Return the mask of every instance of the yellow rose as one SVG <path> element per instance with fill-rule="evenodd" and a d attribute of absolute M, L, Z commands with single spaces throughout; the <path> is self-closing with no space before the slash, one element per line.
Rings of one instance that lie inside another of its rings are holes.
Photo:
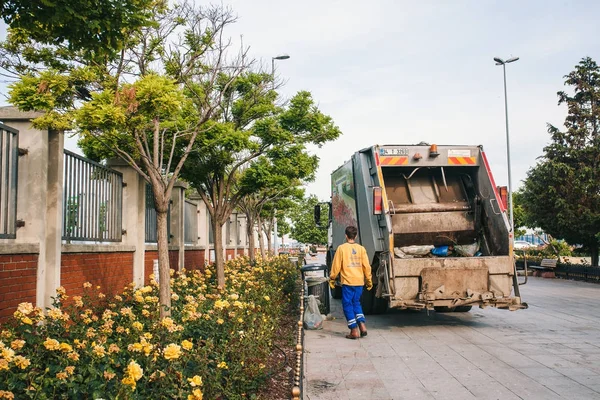
<path fill-rule="evenodd" d="M 166 346 L 163 352 L 164 356 L 165 359 L 170 360 L 179 358 L 181 355 L 181 346 L 173 343 Z"/>
<path fill-rule="evenodd" d="M 193 344 L 192 342 L 187 340 L 183 340 L 181 346 L 186 350 L 191 350 L 193 348 Z"/>
<path fill-rule="evenodd" d="M 11 342 L 11 348 L 15 350 L 19 350 L 20 349 L 24 346 L 26 342 L 23 340 L 16 339 Z"/>
<path fill-rule="evenodd" d="M 193 390 L 192 394 L 188 395 L 188 400 L 203 400 L 203 395 L 200 389 L 197 389 Z"/>
<path fill-rule="evenodd" d="M 60 346 L 59 342 L 57 340 L 49 338 L 48 337 L 44 343 L 43 343 L 47 350 L 58 350 Z"/>
<path fill-rule="evenodd" d="M 143 376 L 143 370 L 140 366 L 139 364 L 132 360 L 128 365 L 127 368 L 127 372 L 128 376 L 137 381 Z"/>
<path fill-rule="evenodd" d="M 59 347 L 60 350 L 68 353 L 73 351 L 72 346 L 67 343 L 61 343 Z"/>
<path fill-rule="evenodd" d="M 217 366 L 217 368 L 224 369 L 228 369 L 228 366 L 226 362 L 224 361 L 220 362 Z"/>
<path fill-rule="evenodd" d="M 188 378 L 188 381 L 192 387 L 202 386 L 203 382 L 202 383 L 202 378 L 199 376 L 197 375 L 192 378 Z"/>
<path fill-rule="evenodd" d="M 0 371 L 4 370 L 8 370 L 9 369 L 9 365 L 8 361 L 4 359 L 0 359 Z"/>
<path fill-rule="evenodd" d="M 24 324 L 31 325 L 33 324 L 33 321 L 28 317 L 23 317 L 21 320 Z"/>

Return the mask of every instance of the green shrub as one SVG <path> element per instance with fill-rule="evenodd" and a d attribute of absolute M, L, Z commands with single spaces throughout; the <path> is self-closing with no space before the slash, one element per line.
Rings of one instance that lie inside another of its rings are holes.
<path fill-rule="evenodd" d="M 260 387 L 268 372 L 264 362 L 272 351 L 272 343 L 278 324 L 294 294 L 298 276 L 297 269 L 282 256 L 266 261 L 259 261 L 252 266 L 245 257 L 226 263 L 227 286 L 221 290 L 217 289 L 214 267 L 208 266 L 204 273 L 184 271 L 172 277 L 172 317 L 160 320 L 158 310 L 158 286 L 155 281 L 141 288 L 128 287 L 121 294 L 109 299 L 88 283 L 84 284 L 85 296 L 69 298 L 61 287 L 53 307 L 45 311 L 23 302 L 14 314 L 13 320 L 0 332 L 0 398 L 35 399 L 71 398 L 76 399 L 203 399 L 248 397 Z"/>

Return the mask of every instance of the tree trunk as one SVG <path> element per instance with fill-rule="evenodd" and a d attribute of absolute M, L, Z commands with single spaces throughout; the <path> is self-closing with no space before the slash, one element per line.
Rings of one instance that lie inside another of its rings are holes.
<path fill-rule="evenodd" d="M 251 262 L 255 262 L 255 244 L 253 232 L 254 223 L 254 219 L 250 214 L 246 214 L 247 218 L 246 232 L 248 236 L 249 256 Z"/>
<path fill-rule="evenodd" d="M 271 239 L 271 227 L 266 225 L 264 230 L 267 238 L 267 253 L 271 255 L 272 253 L 273 255 L 273 242 Z"/>
<path fill-rule="evenodd" d="M 595 246 L 590 247 L 591 257 L 591 266 L 598 266 L 599 264 L 599 249 L 597 245 Z"/>
<path fill-rule="evenodd" d="M 219 288 L 225 288 L 225 283 L 224 266 L 225 260 L 223 252 L 223 245 L 222 230 L 223 224 L 219 223 L 218 218 L 212 218 L 211 221 L 213 225 L 214 239 L 215 260 L 215 264 L 217 273 L 217 284 Z"/>
<path fill-rule="evenodd" d="M 263 234 L 262 227 L 262 221 L 260 217 L 260 215 L 257 219 L 257 223 L 258 229 L 257 228 L 258 233 L 260 252 L 261 252 L 261 256 L 264 260 L 266 258 L 265 247 Z"/>
<path fill-rule="evenodd" d="M 158 252 L 159 274 L 158 280 L 159 280 L 160 319 L 171 316 L 171 302 L 170 279 L 169 251 L 168 246 L 167 212 L 156 210 L 157 220 L 157 242 Z"/>

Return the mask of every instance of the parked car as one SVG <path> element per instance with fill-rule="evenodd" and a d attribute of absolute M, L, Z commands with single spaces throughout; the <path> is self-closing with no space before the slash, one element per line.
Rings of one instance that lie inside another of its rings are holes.
<path fill-rule="evenodd" d="M 514 242 L 514 249 L 519 250 L 534 248 L 537 247 L 529 242 L 522 240 L 517 240 L 515 241 Z"/>

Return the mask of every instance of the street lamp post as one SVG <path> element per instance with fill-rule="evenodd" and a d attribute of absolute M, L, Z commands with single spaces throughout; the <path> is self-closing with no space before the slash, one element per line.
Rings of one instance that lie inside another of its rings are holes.
<path fill-rule="evenodd" d="M 286 54 L 282 55 L 278 56 L 272 57 L 272 90 L 276 89 L 275 88 L 275 60 L 285 60 L 290 58 L 290 56 Z M 273 222 L 274 228 L 274 253 L 277 257 L 278 253 L 278 236 L 277 219 L 275 215 L 274 218 Z M 276 209 L 275 212 L 276 214 Z"/>
<path fill-rule="evenodd" d="M 511 242 L 514 242 L 514 225 L 513 212 L 512 189 L 512 174 L 511 170 L 510 147 L 509 127 L 508 118 L 507 92 L 506 79 L 506 64 L 519 60 L 519 57 L 514 57 L 510 58 L 505 61 L 495 56 L 496 65 L 503 65 L 504 85 L 505 109 L 506 137 L 507 147 L 507 156 L 508 178 L 508 192 L 509 214 L 511 234 Z"/>
<path fill-rule="evenodd" d="M 273 57 L 272 58 L 272 90 L 274 90 L 275 68 L 275 60 L 285 60 L 290 58 L 290 56 L 286 54 L 285 55 L 281 55 Z"/>

